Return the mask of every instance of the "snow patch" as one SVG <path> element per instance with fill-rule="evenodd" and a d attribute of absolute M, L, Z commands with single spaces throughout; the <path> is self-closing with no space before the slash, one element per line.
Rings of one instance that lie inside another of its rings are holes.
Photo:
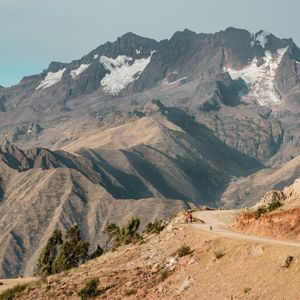
<path fill-rule="evenodd" d="M 70 74 L 73 79 L 75 79 L 77 77 L 87 69 L 90 65 L 91 64 L 81 64 L 78 68 L 71 71 Z"/>
<path fill-rule="evenodd" d="M 36 90 L 49 88 L 50 87 L 60 82 L 63 75 L 66 69 L 66 68 L 63 69 L 56 72 L 48 72 L 46 76 L 43 81 L 41 81 L 39 85 L 36 88 Z"/>
<path fill-rule="evenodd" d="M 104 56 L 100 56 L 100 63 L 102 63 L 105 69 L 110 72 L 101 80 L 101 84 L 105 92 L 116 96 L 131 83 L 138 79 L 138 78 L 141 73 L 146 67 L 150 62 L 153 51 L 149 57 L 135 60 L 125 55 L 120 55 L 115 59 Z"/>
<path fill-rule="evenodd" d="M 255 34 L 253 33 L 251 33 L 251 42 L 250 43 L 251 47 L 254 47 L 256 43 L 255 40 Z"/>
<path fill-rule="evenodd" d="M 262 48 L 265 48 L 265 44 L 266 45 L 268 41 L 268 37 L 270 34 L 270 33 L 265 31 L 261 31 L 257 36 L 256 34 L 255 41 L 256 41 L 260 44 Z"/>
<path fill-rule="evenodd" d="M 94 54 L 93 57 L 94 59 L 98 59 L 99 55 L 98 54 Z"/>
<path fill-rule="evenodd" d="M 141 52 L 141 50 L 140 49 L 136 49 L 136 54 L 138 54 L 138 56 Z"/>
<path fill-rule="evenodd" d="M 225 71 L 228 71 L 232 79 L 236 80 L 240 78 L 244 80 L 248 86 L 249 90 L 249 93 L 242 97 L 246 100 L 257 100 L 260 105 L 264 106 L 270 104 L 277 104 L 281 102 L 280 95 L 276 90 L 274 84 L 277 69 L 281 61 L 283 56 L 288 48 L 277 49 L 277 53 L 272 55 L 271 51 L 265 51 L 265 56 L 261 59 L 264 61 L 259 61 L 255 57 L 251 63 L 251 64 L 240 70 L 236 70 L 229 68 L 225 68 Z"/>

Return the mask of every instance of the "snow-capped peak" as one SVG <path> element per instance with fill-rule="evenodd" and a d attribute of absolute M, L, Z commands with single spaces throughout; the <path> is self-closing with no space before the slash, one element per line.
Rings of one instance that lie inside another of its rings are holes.
<path fill-rule="evenodd" d="M 48 72 L 46 76 L 43 81 L 41 81 L 39 85 L 36 88 L 36 90 L 49 88 L 50 87 L 56 84 L 61 81 L 61 79 L 66 69 L 66 68 L 59 70 L 56 72 Z"/>
<path fill-rule="evenodd" d="M 268 36 L 272 35 L 268 32 L 262 30 L 262 31 L 259 32 L 255 34 L 252 34 L 252 39 L 251 45 L 253 46 L 257 43 L 264 49 L 266 45 L 268 42 Z"/>
<path fill-rule="evenodd" d="M 77 77 L 86 70 L 87 70 L 87 68 L 91 65 L 89 64 L 81 64 L 78 68 L 71 71 L 70 73 L 73 79 L 75 79 Z"/>
<path fill-rule="evenodd" d="M 100 63 L 102 63 L 105 69 L 110 72 L 101 80 L 101 84 L 105 92 L 113 95 L 117 95 L 131 83 L 135 81 L 150 62 L 153 51 L 149 57 L 133 60 L 132 58 L 125 55 L 121 55 L 114 59 L 104 56 L 100 56 Z"/>
<path fill-rule="evenodd" d="M 277 53 L 273 54 L 269 51 L 265 50 L 265 55 L 262 62 L 259 62 L 256 57 L 249 65 L 244 68 L 240 70 L 236 70 L 229 68 L 225 68 L 225 71 L 228 71 L 232 79 L 237 79 L 241 78 L 245 81 L 249 88 L 249 93 L 243 98 L 246 100 L 257 100 L 259 104 L 263 106 L 268 105 L 277 104 L 281 102 L 280 96 L 276 90 L 274 84 L 277 69 L 281 61 L 283 56 L 288 48 L 277 49 Z"/>

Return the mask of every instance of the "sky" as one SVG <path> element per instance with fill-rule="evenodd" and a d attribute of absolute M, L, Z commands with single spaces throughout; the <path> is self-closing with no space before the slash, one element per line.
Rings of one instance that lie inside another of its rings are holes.
<path fill-rule="evenodd" d="M 202 32 L 209 33 L 223 30 L 230 26 L 247 29 L 251 32 L 256 32 L 263 29 L 280 37 L 292 37 L 296 43 L 300 46 L 300 21 L 299 17 L 300 5 L 300 0 L 166 0 L 0 0 L 0 85 L 9 86 L 18 83 L 24 75 L 38 74 L 47 67 L 51 61 L 69 62 L 82 56 L 107 41 L 114 41 L 118 37 L 130 31 L 143 36 L 159 40 L 169 38 L 177 31 L 187 28 L 198 33 Z"/>

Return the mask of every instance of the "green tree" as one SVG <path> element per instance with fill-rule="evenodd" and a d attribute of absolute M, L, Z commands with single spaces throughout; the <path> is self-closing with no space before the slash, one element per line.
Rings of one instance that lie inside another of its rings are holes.
<path fill-rule="evenodd" d="M 85 241 L 81 239 L 80 235 L 80 231 L 78 225 L 73 225 L 66 233 L 66 239 L 60 248 L 59 252 L 52 265 L 52 273 L 58 273 L 69 269 L 75 267 L 84 262 L 88 259 L 88 252 L 89 244 Z"/>
<path fill-rule="evenodd" d="M 155 222 L 154 223 L 150 222 L 146 225 L 145 232 L 148 233 L 160 233 L 165 227 L 164 221 L 162 220 L 155 220 Z"/>
<path fill-rule="evenodd" d="M 112 223 L 107 225 L 104 231 L 104 233 L 108 236 L 108 240 L 106 244 L 106 249 L 108 244 L 114 242 L 113 248 L 119 247 L 120 246 L 126 244 L 133 243 L 143 238 L 138 234 L 138 230 L 140 223 L 140 219 L 136 217 L 129 219 L 128 223 L 121 228 L 119 228 L 116 224 Z"/>
<path fill-rule="evenodd" d="M 94 259 L 102 255 L 104 251 L 103 250 L 99 245 L 97 245 L 97 249 L 89 256 L 90 259 Z"/>
<path fill-rule="evenodd" d="M 63 243 L 61 230 L 55 229 L 51 236 L 48 240 L 46 245 L 43 249 L 38 260 L 38 262 L 35 269 L 35 275 L 48 275 L 52 274 L 52 266 L 55 259 L 58 253 L 60 245 Z"/>
<path fill-rule="evenodd" d="M 113 243 L 116 239 L 119 234 L 120 230 L 119 226 L 118 226 L 114 223 L 109 223 L 105 228 L 103 232 L 107 237 L 107 238 L 105 246 L 105 251 L 109 250 L 108 249 L 109 244 Z"/>
<path fill-rule="evenodd" d="M 117 232 L 116 241 L 115 247 L 117 247 L 124 244 L 127 244 L 135 242 L 141 239 L 142 237 L 138 234 L 138 230 L 140 223 L 140 222 L 139 218 L 133 217 L 135 218 L 131 218 L 125 226 L 124 226 Z"/>

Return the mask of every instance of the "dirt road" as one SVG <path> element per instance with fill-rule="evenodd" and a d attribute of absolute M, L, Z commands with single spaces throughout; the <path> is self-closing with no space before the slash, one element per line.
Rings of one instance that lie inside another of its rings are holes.
<path fill-rule="evenodd" d="M 217 210 L 215 211 L 204 211 L 194 212 L 193 215 L 204 222 L 204 224 L 193 224 L 192 226 L 198 227 L 199 229 L 210 232 L 214 234 L 223 236 L 235 239 L 239 239 L 253 241 L 275 245 L 291 246 L 292 247 L 300 248 L 300 243 L 292 241 L 275 239 L 255 236 L 236 232 L 230 229 L 228 226 L 233 223 L 235 216 L 238 211 L 232 210 Z"/>

